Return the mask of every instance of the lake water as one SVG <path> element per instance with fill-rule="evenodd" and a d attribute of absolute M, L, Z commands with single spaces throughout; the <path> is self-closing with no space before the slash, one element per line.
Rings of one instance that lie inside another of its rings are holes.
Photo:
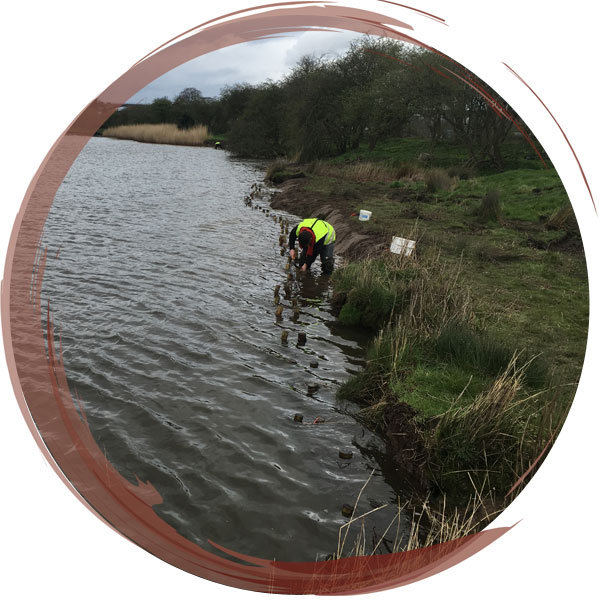
<path fill-rule="evenodd" d="M 383 533 L 393 516 L 397 496 L 382 474 L 378 461 L 384 445 L 346 413 L 358 410 L 356 406 L 341 406 L 335 399 L 336 388 L 363 364 L 366 338 L 337 326 L 329 305 L 330 285 L 317 263 L 314 274 L 292 284 L 281 321 L 276 321 L 273 288 L 286 282 L 285 259 L 279 252 L 280 225 L 270 218 L 275 213 L 296 222 L 299 218 L 276 211 L 269 216 L 243 203 L 253 184 L 263 181 L 263 165 L 233 159 L 224 151 L 92 138 L 74 164 L 58 192 L 45 227 L 43 241 L 49 250 L 42 297 L 51 301 L 54 320 L 61 333 L 65 366 L 70 385 L 80 396 L 95 440 L 121 474 L 134 483 L 135 477 L 152 482 L 165 501 L 153 509 L 184 536 L 210 550 L 209 539 L 233 550 L 265 558 L 310 561 L 337 551 L 339 527 L 348 521 L 341 513 L 341 506 L 353 503 L 373 469 L 374 474 L 358 505 L 360 514 L 384 503 L 393 505 L 364 519 L 368 538 Z M 302 311 L 297 321 L 292 320 L 291 300 L 295 297 Z M 298 331 L 308 334 L 306 346 L 296 346 Z M 339 459 L 339 450 L 353 451 L 352 460 Z M 281 343 L 282 329 L 289 332 L 288 344 Z M 294 422 L 295 413 L 304 415 L 303 423 Z M 308 384 L 320 387 L 310 394 Z"/>

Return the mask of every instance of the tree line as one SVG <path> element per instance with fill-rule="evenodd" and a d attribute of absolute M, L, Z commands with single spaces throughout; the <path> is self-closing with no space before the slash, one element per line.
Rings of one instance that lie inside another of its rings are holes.
<path fill-rule="evenodd" d="M 365 38 L 354 43 L 344 56 L 334 59 L 304 57 L 280 82 L 267 81 L 259 85 L 240 84 L 224 88 L 218 99 L 205 98 L 196 88 L 186 88 L 172 101 L 167 98 L 158 98 L 148 105 L 129 106 L 118 111 L 107 121 L 106 126 L 142 123 L 174 123 L 183 129 L 199 124 L 207 125 L 211 132 L 226 136 L 228 149 L 241 156 L 268 158 L 289 155 L 305 161 L 335 156 L 365 144 L 371 149 L 385 139 L 413 136 L 430 139 L 433 143 L 445 140 L 459 144 L 468 150 L 468 165 L 475 166 L 486 162 L 498 168 L 504 167 L 503 146 L 511 131 L 518 131 L 527 138 L 531 135 L 509 106 L 476 76 L 448 58 L 438 53 L 387 39 Z"/>

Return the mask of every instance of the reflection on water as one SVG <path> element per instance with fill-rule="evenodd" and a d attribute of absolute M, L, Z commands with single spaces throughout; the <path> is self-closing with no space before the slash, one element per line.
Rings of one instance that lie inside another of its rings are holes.
<path fill-rule="evenodd" d="M 312 560 L 336 551 L 343 503 L 352 503 L 373 469 L 375 473 L 357 508 L 362 513 L 381 503 L 395 503 L 395 494 L 383 477 L 375 457 L 381 453 L 382 442 L 357 424 L 334 399 L 339 384 L 362 365 L 365 340 L 337 326 L 331 313 L 329 279 L 316 272 L 293 281 L 280 322 L 275 318 L 274 287 L 285 282 L 285 258 L 279 254 L 279 225 L 260 211 L 250 209 L 242 202 L 252 184 L 263 179 L 260 165 L 230 159 L 227 153 L 205 148 L 162 146 L 93 138 L 77 160 L 60 189 L 45 226 L 44 243 L 50 248 L 42 298 L 52 300 L 55 322 L 60 325 L 66 370 L 71 385 L 81 396 L 94 437 L 116 468 L 127 478 L 151 481 L 165 501 L 154 510 L 181 534 L 210 550 L 209 539 L 237 551 L 278 560 Z M 381 534 L 394 514 L 392 508 L 373 514 L 366 525 Z M 339 450 L 354 450 L 352 460 L 339 459 Z M 305 347 L 295 344 L 300 331 L 308 335 Z M 291 304 L 295 297 L 301 312 L 295 320 Z M 288 343 L 281 343 L 281 330 L 288 331 Z M 303 414 L 303 423 L 294 422 L 294 414 Z"/>

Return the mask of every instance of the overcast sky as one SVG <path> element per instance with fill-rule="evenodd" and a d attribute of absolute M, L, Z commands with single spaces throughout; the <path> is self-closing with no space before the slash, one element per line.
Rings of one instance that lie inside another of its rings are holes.
<path fill-rule="evenodd" d="M 172 99 L 185 87 L 196 87 L 205 97 L 217 97 L 224 86 L 240 83 L 258 84 L 270 79 L 276 81 L 289 71 L 304 55 L 326 56 L 330 58 L 344 54 L 352 41 L 360 37 L 356 32 L 338 31 L 325 32 L 317 31 L 313 32 L 290 33 L 284 36 L 240 44 L 219 50 L 190 61 L 170 71 L 141 90 L 128 101 L 149 103 L 156 98 L 165 96 Z"/>

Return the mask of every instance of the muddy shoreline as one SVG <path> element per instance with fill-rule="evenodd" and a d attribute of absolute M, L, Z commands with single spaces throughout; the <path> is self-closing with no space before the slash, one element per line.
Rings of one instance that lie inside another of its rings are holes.
<path fill-rule="evenodd" d="M 342 197 L 329 196 L 326 204 L 315 194 L 307 191 L 307 178 L 291 178 L 276 186 L 276 190 L 271 197 L 270 204 L 273 209 L 285 210 L 303 217 L 319 217 L 332 224 L 336 232 L 335 253 L 348 261 L 353 261 L 381 255 L 388 252 L 392 236 L 379 232 L 365 232 L 360 221 L 353 214 L 350 202 Z M 408 403 L 398 402 L 387 409 L 377 433 L 385 440 L 387 453 L 382 466 L 389 476 L 396 491 L 407 500 L 420 504 L 434 491 L 429 474 L 427 450 L 415 421 L 416 411 Z M 334 294 L 332 302 L 339 312 L 345 300 L 344 294 Z"/>
<path fill-rule="evenodd" d="M 300 213 L 307 218 L 311 216 L 319 217 L 332 224 L 336 232 L 335 253 L 349 260 L 354 260 L 380 254 L 388 250 L 391 242 L 391 237 L 386 235 L 361 231 L 361 224 L 356 216 L 352 216 L 352 210 L 348 202 L 342 198 L 331 197 L 325 205 L 320 198 L 306 192 L 307 179 L 296 178 L 288 180 L 276 187 L 277 191 L 273 194 L 270 203 L 273 208 L 284 210 L 296 214 Z"/>

